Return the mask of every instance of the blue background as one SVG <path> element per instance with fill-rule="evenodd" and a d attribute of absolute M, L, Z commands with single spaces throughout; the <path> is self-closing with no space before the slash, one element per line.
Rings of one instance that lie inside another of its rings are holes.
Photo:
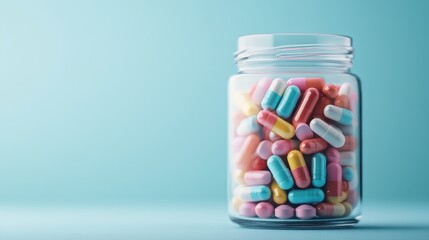
<path fill-rule="evenodd" d="M 238 37 L 246 34 L 288 32 L 317 32 L 343 34 L 353 37 L 356 57 L 352 71 L 361 77 L 363 96 L 364 203 L 392 201 L 405 202 L 429 200 L 428 179 L 429 160 L 427 152 L 429 130 L 427 62 L 429 35 L 427 10 L 429 6 L 425 1 L 304 1 L 297 1 L 85 1 L 3 1 L 0 5 L 0 204 L 48 205 L 121 204 L 125 205 L 158 203 L 169 204 L 198 204 L 213 203 L 226 204 L 226 106 L 227 80 L 236 70 L 232 57 Z"/>

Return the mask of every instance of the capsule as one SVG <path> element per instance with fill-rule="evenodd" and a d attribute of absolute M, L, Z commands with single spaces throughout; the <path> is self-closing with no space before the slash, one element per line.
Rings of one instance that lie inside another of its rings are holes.
<path fill-rule="evenodd" d="M 323 120 L 325 120 L 327 119 L 324 114 L 324 108 L 328 105 L 332 104 L 332 99 L 330 99 L 324 96 L 321 96 L 317 102 L 316 106 L 315 106 L 313 111 L 311 115 L 311 118 L 319 118 Z"/>
<path fill-rule="evenodd" d="M 260 158 L 265 159 L 265 160 L 269 158 L 272 154 L 273 155 L 271 150 L 272 146 L 272 145 L 271 141 L 267 140 L 262 140 L 264 141 L 261 141 L 257 148 L 256 152 Z"/>
<path fill-rule="evenodd" d="M 345 213 L 346 210 L 344 205 L 340 203 L 333 204 L 331 203 L 321 203 L 316 206 L 317 216 L 322 217 L 328 218 L 331 217 L 342 217 Z"/>
<path fill-rule="evenodd" d="M 249 116 L 256 115 L 260 110 L 260 109 L 256 104 L 251 101 L 249 94 L 245 93 L 238 93 L 236 96 L 236 101 L 239 108 L 240 108 L 244 115 Z"/>
<path fill-rule="evenodd" d="M 255 203 L 245 202 L 246 203 L 242 203 L 239 208 L 239 213 L 241 216 L 250 217 L 254 217 L 256 216 L 256 212 L 255 211 L 256 205 Z"/>
<path fill-rule="evenodd" d="M 288 197 L 289 201 L 294 204 L 314 203 L 318 203 L 323 201 L 325 196 L 323 191 L 321 189 L 317 188 L 308 188 L 306 189 L 294 189 L 289 192 Z"/>
<path fill-rule="evenodd" d="M 258 156 L 255 156 L 254 160 L 253 160 L 251 165 L 251 169 L 256 170 L 266 170 L 268 169 L 267 165 L 267 161 L 262 159 Z"/>
<path fill-rule="evenodd" d="M 279 187 L 279 186 L 275 180 L 273 180 L 271 184 L 271 186 L 272 198 L 275 203 L 281 205 L 279 204 L 284 204 L 287 200 L 287 195 L 285 191 Z"/>
<path fill-rule="evenodd" d="M 277 134 L 273 132 L 269 129 L 270 130 L 269 134 L 268 139 L 273 142 L 284 139 L 278 135 Z"/>
<path fill-rule="evenodd" d="M 295 134 L 295 128 L 290 124 L 273 113 L 266 110 L 263 110 L 258 113 L 257 118 L 258 122 L 264 126 L 270 129 L 275 133 L 285 139 L 291 139 Z"/>
<path fill-rule="evenodd" d="M 339 148 L 343 146 L 345 142 L 345 138 L 343 134 L 342 134 L 340 130 L 330 125 L 317 117 L 310 122 L 310 128 L 318 135 L 334 147 Z"/>
<path fill-rule="evenodd" d="M 284 190 L 287 190 L 293 187 L 294 183 L 294 181 L 291 174 L 289 170 L 286 166 L 283 161 L 279 156 L 275 155 L 273 155 L 267 160 L 267 164 L 269 169 L 271 172 L 273 177 L 276 181 L 280 188 Z"/>
<path fill-rule="evenodd" d="M 243 146 L 239 153 L 238 152 L 236 160 L 237 166 L 237 167 L 243 170 L 247 170 L 250 165 L 252 160 L 260 141 L 258 136 L 254 134 L 252 134 L 247 137 L 246 138 L 243 144 Z"/>
<path fill-rule="evenodd" d="M 292 114 L 295 108 L 301 94 L 301 93 L 298 87 L 294 86 L 291 86 L 287 87 L 279 104 L 276 110 L 277 114 L 281 117 L 285 119 L 291 117 Z"/>
<path fill-rule="evenodd" d="M 244 176 L 245 172 L 244 171 L 240 169 L 236 169 L 234 175 L 234 179 L 236 183 L 240 184 L 244 184 Z"/>
<path fill-rule="evenodd" d="M 340 157 L 340 162 L 341 166 L 355 166 L 356 164 L 355 152 L 351 151 L 347 151 L 349 152 L 341 152 L 339 153 Z"/>
<path fill-rule="evenodd" d="M 332 162 L 328 164 L 327 169 L 327 188 L 326 193 L 328 202 L 333 203 L 337 203 L 341 202 L 342 188 L 342 171 L 341 166 L 337 163 Z"/>
<path fill-rule="evenodd" d="M 271 151 L 273 155 L 277 155 L 282 156 L 287 155 L 290 151 L 294 149 L 293 142 L 290 140 L 278 140 L 273 143 L 271 147 Z"/>
<path fill-rule="evenodd" d="M 246 136 L 253 133 L 257 133 L 258 134 L 261 130 L 261 126 L 258 122 L 256 116 L 255 114 L 255 116 L 251 116 L 246 118 L 241 121 L 237 129 L 237 135 L 240 136 Z"/>
<path fill-rule="evenodd" d="M 327 157 L 328 163 L 334 162 L 339 163 L 340 163 L 340 156 L 341 156 L 339 151 L 336 148 L 330 147 L 325 151 L 325 156 Z"/>
<path fill-rule="evenodd" d="M 351 111 L 347 109 L 338 107 L 334 105 L 327 105 L 324 109 L 324 115 L 328 118 L 333 120 L 341 124 L 345 125 L 349 125 L 352 123 L 353 115 Z"/>
<path fill-rule="evenodd" d="M 274 213 L 277 218 L 281 219 L 285 219 L 292 218 L 294 215 L 295 209 L 288 205 L 279 205 L 279 206 L 275 208 L 275 212 Z"/>
<path fill-rule="evenodd" d="M 345 212 L 343 216 L 347 216 L 350 215 L 351 211 L 352 213 L 353 207 L 349 202 L 345 202 L 341 203 L 345 208 Z"/>
<path fill-rule="evenodd" d="M 276 109 L 279 103 L 286 88 L 286 83 L 283 79 L 279 78 L 275 78 L 277 79 L 274 79 L 266 93 L 262 100 L 261 105 L 263 109 L 272 111 Z"/>
<path fill-rule="evenodd" d="M 328 147 L 328 143 L 324 140 L 321 138 L 311 138 L 313 139 L 308 139 L 301 142 L 300 147 L 300 151 L 305 154 L 311 154 L 323 151 L 324 150 Z"/>
<path fill-rule="evenodd" d="M 355 179 L 356 175 L 356 173 L 354 169 L 350 167 L 344 167 L 342 171 L 342 178 L 347 181 L 349 181 L 349 182 Z"/>
<path fill-rule="evenodd" d="M 312 185 L 315 187 L 321 187 L 325 185 L 326 181 L 326 165 L 327 160 L 324 154 L 320 153 L 315 153 L 317 154 L 314 154 L 311 161 L 312 177 Z"/>
<path fill-rule="evenodd" d="M 252 101 L 258 105 L 260 105 L 261 102 L 269 88 L 273 80 L 270 78 L 261 78 L 263 79 L 259 80 L 251 96 Z"/>
<path fill-rule="evenodd" d="M 301 101 L 293 117 L 292 122 L 293 126 L 296 127 L 300 123 L 307 123 L 313 111 L 316 105 L 319 98 L 319 91 L 314 88 L 310 88 L 305 91 Z"/>
<path fill-rule="evenodd" d="M 262 185 L 266 185 L 270 183 L 271 181 L 271 173 L 268 171 L 249 171 L 244 174 L 244 180 L 245 184 L 249 186 Z"/>
<path fill-rule="evenodd" d="M 305 123 L 299 123 L 296 128 L 295 133 L 297 137 L 300 141 L 304 141 L 304 140 L 313 138 L 314 135 L 312 131 L 309 126 Z"/>
<path fill-rule="evenodd" d="M 350 83 L 342 83 L 338 91 L 338 95 L 345 95 L 349 97 L 350 97 L 351 93 L 351 87 Z"/>
<path fill-rule="evenodd" d="M 350 136 L 345 136 L 345 142 L 342 147 L 341 146 L 338 150 L 341 152 L 347 151 L 351 151 L 355 150 L 356 146 L 356 140 L 353 136 L 349 135 Z"/>
<path fill-rule="evenodd" d="M 269 188 L 266 186 L 261 185 L 259 186 L 240 187 L 237 194 L 242 201 L 247 202 L 256 202 L 268 200 L 271 196 L 271 192 Z"/>
<path fill-rule="evenodd" d="M 318 91 L 322 91 L 323 87 L 325 84 L 325 82 L 323 78 L 292 78 L 287 81 L 287 86 L 295 85 L 296 86 L 303 92 L 310 88 L 314 88 L 318 90 Z"/>
<path fill-rule="evenodd" d="M 288 153 L 287 158 L 291 171 L 297 186 L 300 188 L 305 188 L 309 186 L 311 182 L 311 180 L 306 163 L 303 156 L 301 152 L 297 150 L 293 150 Z"/>
<path fill-rule="evenodd" d="M 322 93 L 327 97 L 331 99 L 335 99 L 338 95 L 338 91 L 337 87 L 333 84 L 325 84 L 322 90 Z"/>
<path fill-rule="evenodd" d="M 339 95 L 335 98 L 334 105 L 335 105 L 342 108 L 350 109 L 350 102 L 348 96 L 344 95 Z"/>

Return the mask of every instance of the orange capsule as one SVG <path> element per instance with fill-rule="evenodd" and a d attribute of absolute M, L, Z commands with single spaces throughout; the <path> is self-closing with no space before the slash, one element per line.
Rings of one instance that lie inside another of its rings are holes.
<path fill-rule="evenodd" d="M 356 146 L 356 140 L 353 136 L 349 135 L 347 136 L 345 136 L 345 144 L 341 147 L 337 149 L 342 152 L 348 151 L 352 151 L 355 150 Z"/>
<path fill-rule="evenodd" d="M 311 154 L 323 151 L 324 150 L 328 147 L 328 143 L 324 140 L 321 138 L 311 138 L 313 139 L 308 139 L 301 142 L 300 147 L 299 147 L 301 152 L 305 154 Z"/>
<path fill-rule="evenodd" d="M 340 95 L 335 98 L 334 105 L 339 106 L 337 107 L 345 108 L 350 110 L 350 103 L 349 99 L 347 95 Z"/>
<path fill-rule="evenodd" d="M 319 91 L 315 88 L 310 88 L 305 91 L 305 92 L 293 117 L 292 123 L 296 128 L 299 123 L 307 123 L 316 105 L 319 98 Z"/>
<path fill-rule="evenodd" d="M 247 136 L 243 144 L 241 149 L 237 155 L 236 162 L 238 168 L 245 171 L 249 168 L 252 161 L 253 160 L 256 153 L 256 150 L 260 142 L 260 141 L 259 137 L 255 134 L 250 134 L 252 135 Z"/>
<path fill-rule="evenodd" d="M 337 87 L 333 84 L 325 84 L 322 90 L 323 95 L 331 99 L 335 99 L 338 95 L 338 91 Z"/>

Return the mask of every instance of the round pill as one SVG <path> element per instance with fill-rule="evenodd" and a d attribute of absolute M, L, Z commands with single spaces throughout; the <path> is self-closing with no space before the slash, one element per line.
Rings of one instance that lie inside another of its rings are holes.
<path fill-rule="evenodd" d="M 255 210 L 256 204 L 252 203 L 242 203 L 239 208 L 239 214 L 246 217 L 252 217 L 256 216 L 256 214 Z"/>
<path fill-rule="evenodd" d="M 255 210 L 256 215 L 261 218 L 268 218 L 272 216 L 274 211 L 274 209 L 273 205 L 267 202 L 261 202 L 256 205 Z"/>
<path fill-rule="evenodd" d="M 292 218 L 294 215 L 295 209 L 288 205 L 279 205 L 279 206 L 275 208 L 275 216 L 280 219 L 285 219 Z"/>
<path fill-rule="evenodd" d="M 305 205 L 300 205 L 300 206 L 296 208 L 296 216 L 301 219 L 310 219 L 316 216 L 316 209 L 313 207 L 309 205 L 303 204 Z"/>

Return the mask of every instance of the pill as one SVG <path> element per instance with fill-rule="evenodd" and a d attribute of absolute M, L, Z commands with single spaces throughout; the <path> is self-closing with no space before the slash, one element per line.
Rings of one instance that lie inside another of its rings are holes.
<path fill-rule="evenodd" d="M 318 90 L 318 91 L 322 91 L 323 87 L 325 84 L 325 82 L 323 78 L 292 78 L 287 81 L 287 86 L 294 85 L 296 86 L 303 92 L 310 88 L 314 88 Z"/>
<path fill-rule="evenodd" d="M 271 149 L 272 145 L 271 141 L 266 140 L 262 140 L 264 141 L 261 141 L 257 148 L 256 152 L 260 158 L 267 160 L 272 154 L 273 156 Z"/>
<path fill-rule="evenodd" d="M 249 116 L 256 115 L 260 110 L 260 109 L 256 104 L 251 101 L 250 96 L 246 93 L 238 93 L 236 96 L 236 101 L 238 106 L 244 114 L 244 115 Z"/>
<path fill-rule="evenodd" d="M 261 78 L 263 79 L 259 80 L 255 88 L 255 89 L 251 95 L 251 98 L 253 102 L 259 105 L 264 97 L 272 82 L 272 79 L 270 78 Z"/>
<path fill-rule="evenodd" d="M 344 180 L 348 181 L 352 181 L 355 177 L 356 174 L 354 169 L 350 167 L 344 167 L 342 172 L 342 176 Z"/>
<path fill-rule="evenodd" d="M 342 134 L 340 130 L 330 125 L 317 117 L 310 122 L 310 127 L 313 131 L 315 133 L 318 135 L 334 147 L 338 148 L 343 146 L 345 142 L 345 138 L 343 134 Z"/>
<path fill-rule="evenodd" d="M 301 152 L 297 150 L 293 150 L 288 153 L 287 158 L 294 180 L 296 184 L 299 188 L 305 188 L 309 186 L 311 182 L 311 180 L 307 166 L 303 156 Z"/>
<path fill-rule="evenodd" d="M 313 139 L 308 139 L 301 142 L 300 147 L 299 147 L 301 152 L 305 154 L 311 154 L 323 151 L 324 150 L 328 147 L 328 143 L 324 140 L 321 138 L 311 138 Z"/>
<path fill-rule="evenodd" d="M 299 123 L 296 128 L 295 133 L 297 138 L 301 141 L 303 141 L 307 139 L 313 138 L 314 135 L 312 131 L 309 126 L 305 123 Z"/>
<path fill-rule="evenodd" d="M 244 137 L 235 137 L 232 142 L 231 144 L 232 148 L 233 149 L 231 149 L 233 153 L 235 153 L 239 152 L 239 151 L 242 147 L 244 143 L 246 138 Z"/>
<path fill-rule="evenodd" d="M 347 136 L 345 136 L 345 142 L 338 150 L 341 152 L 347 151 L 351 151 L 355 150 L 356 146 L 356 140 L 353 136 L 349 135 Z"/>
<path fill-rule="evenodd" d="M 242 148 L 238 154 L 236 159 L 237 167 L 241 169 L 246 170 L 250 165 L 252 160 L 260 141 L 258 136 L 254 134 L 250 134 L 252 135 L 247 136 Z"/>
<path fill-rule="evenodd" d="M 336 98 L 338 94 L 338 90 L 337 87 L 333 84 L 325 84 L 323 87 L 322 92 L 325 96 L 331 99 L 335 99 Z"/>
<path fill-rule="evenodd" d="M 326 218 L 333 217 L 340 217 L 344 215 L 346 210 L 344 205 L 340 203 L 334 203 L 336 204 L 328 203 L 321 203 L 316 206 L 317 216 L 322 217 L 328 217 Z"/>
<path fill-rule="evenodd" d="M 348 152 L 341 152 L 339 153 L 340 157 L 340 160 L 341 166 L 356 166 L 356 161 L 355 152 L 351 151 L 346 151 Z"/>
<path fill-rule="evenodd" d="M 256 116 L 255 114 L 255 116 L 251 116 L 246 118 L 241 121 L 237 129 L 237 135 L 240 136 L 246 136 L 253 133 L 259 133 L 261 130 L 261 126 L 258 122 Z"/>
<path fill-rule="evenodd" d="M 304 93 L 301 101 L 300 102 L 294 115 L 292 121 L 293 126 L 295 127 L 300 123 L 307 123 L 314 108 L 319 98 L 319 93 L 317 89 L 313 88 L 308 88 Z"/>
<path fill-rule="evenodd" d="M 278 135 L 270 130 L 269 135 L 269 139 L 270 141 L 275 142 L 275 141 L 283 139 L 283 138 Z"/>
<path fill-rule="evenodd" d="M 274 209 L 273 205 L 267 202 L 261 202 L 257 204 L 256 203 L 255 211 L 256 215 L 261 218 L 268 218 L 272 216 L 273 216 L 274 210 Z"/>
<path fill-rule="evenodd" d="M 280 187 L 274 179 L 271 184 L 271 189 L 273 201 L 277 204 L 284 204 L 287 200 L 287 196 L 286 192 L 282 189 Z"/>
<path fill-rule="evenodd" d="M 282 156 L 287 155 L 288 152 L 294 149 L 293 142 L 290 140 L 278 140 L 273 143 L 271 147 L 271 151 L 273 155 L 277 155 Z"/>
<path fill-rule="evenodd" d="M 242 202 L 239 198 L 235 197 L 234 196 L 231 200 L 231 205 L 232 209 L 234 209 L 237 213 L 239 210 L 239 208 L 242 203 Z"/>
<path fill-rule="evenodd" d="M 326 181 L 326 165 L 327 160 L 324 154 L 320 153 L 315 153 L 317 154 L 314 154 L 311 160 L 312 178 L 312 185 L 315 187 L 321 187 L 325 185 Z"/>
<path fill-rule="evenodd" d="M 239 213 L 241 216 L 248 217 L 254 217 L 256 216 L 255 207 L 256 209 L 256 205 L 255 203 L 245 202 L 247 203 L 242 203 L 239 208 Z"/>
<path fill-rule="evenodd" d="M 327 105 L 324 109 L 324 115 L 328 118 L 333 120 L 341 124 L 346 125 L 350 125 L 352 122 L 352 113 L 350 110 L 343 108 L 338 107 L 333 105 Z"/>
<path fill-rule="evenodd" d="M 295 130 L 293 126 L 273 113 L 266 110 L 263 110 L 258 113 L 257 118 L 258 122 L 264 126 L 270 129 L 275 133 L 285 139 L 291 139 L 295 134 Z"/>
<path fill-rule="evenodd" d="M 321 189 L 317 188 L 309 188 L 305 189 L 295 189 L 291 190 L 288 194 L 288 199 L 291 203 L 295 204 L 312 203 L 318 203 L 323 201 L 325 196 L 323 191 Z"/>
<path fill-rule="evenodd" d="M 234 175 L 234 179 L 236 183 L 240 184 L 244 184 L 244 177 L 245 171 L 244 171 L 240 169 L 236 169 Z"/>
<path fill-rule="evenodd" d="M 349 190 L 353 190 L 357 188 L 359 181 L 358 177 L 357 176 L 356 172 L 354 172 L 354 175 L 351 181 L 348 182 L 348 186 Z"/>
<path fill-rule="evenodd" d="M 285 219 L 292 218 L 294 215 L 295 209 L 288 205 L 280 205 L 276 207 L 274 212 L 276 217 L 280 219 Z"/>
<path fill-rule="evenodd" d="M 267 163 L 268 167 L 272 174 L 272 176 L 276 181 L 279 186 L 284 190 L 287 190 L 293 187 L 294 183 L 294 181 L 291 174 L 289 170 L 286 166 L 283 161 L 279 156 L 275 155 L 272 155 L 267 161 Z"/>
<path fill-rule="evenodd" d="M 318 101 L 317 102 L 311 115 L 311 118 L 319 118 L 323 120 L 327 120 L 327 119 L 324 114 L 324 108 L 328 105 L 332 104 L 332 100 L 324 96 L 320 96 Z"/>
<path fill-rule="evenodd" d="M 339 95 L 335 98 L 334 105 L 335 105 L 342 108 L 350 109 L 350 104 L 348 96 L 344 95 Z"/>
<path fill-rule="evenodd" d="M 347 216 L 350 215 L 351 211 L 352 213 L 353 206 L 348 202 L 345 202 L 341 203 L 345 208 L 345 212 L 343 216 Z"/>
<path fill-rule="evenodd" d="M 344 191 L 348 191 L 349 187 L 349 185 L 347 181 L 342 181 L 342 190 Z"/>
<path fill-rule="evenodd" d="M 330 147 L 325 151 L 325 155 L 329 163 L 333 162 L 340 163 L 340 153 L 336 148 Z"/>
<path fill-rule="evenodd" d="M 266 185 L 270 183 L 271 181 L 271 173 L 268 171 L 249 171 L 244 174 L 244 181 L 247 185 L 251 186 L 258 185 Z"/>
<path fill-rule="evenodd" d="M 253 160 L 251 165 L 251 169 L 256 170 L 264 170 L 268 169 L 267 165 L 267 161 L 262 159 L 258 156 L 255 156 L 254 160 Z"/>
<path fill-rule="evenodd" d="M 349 97 L 351 93 L 351 87 L 350 83 L 342 83 L 338 91 L 338 95 L 345 95 Z"/>
<path fill-rule="evenodd" d="M 347 198 L 347 192 L 346 191 L 342 191 L 340 199 L 339 203 L 340 202 L 344 202 Z"/>
<path fill-rule="evenodd" d="M 290 86 L 288 87 L 287 87 L 279 104 L 277 108 L 276 109 L 276 113 L 282 118 L 287 119 L 285 118 L 290 118 L 296 106 L 298 101 L 301 94 L 299 88 L 295 86 Z"/>
<path fill-rule="evenodd" d="M 337 203 L 341 201 L 342 187 L 342 171 L 341 166 L 337 163 L 333 162 L 328 164 L 327 169 L 327 188 L 326 193 L 328 202 L 333 203 Z"/>
<path fill-rule="evenodd" d="M 301 219 L 310 219 L 316 216 L 316 209 L 313 207 L 309 205 L 300 205 L 300 206 L 296 208 L 296 216 Z"/>
<path fill-rule="evenodd" d="M 359 200 L 359 192 L 357 190 L 349 189 L 347 193 L 347 197 L 346 201 L 350 203 L 352 206 L 356 206 L 358 204 Z"/>
<path fill-rule="evenodd" d="M 237 194 L 240 198 L 242 201 L 249 202 L 256 202 L 268 200 L 271 196 L 271 192 L 269 188 L 266 186 L 261 185 L 259 186 L 240 187 Z"/>
<path fill-rule="evenodd" d="M 276 109 L 279 103 L 286 88 L 286 83 L 283 79 L 279 78 L 275 78 L 272 82 L 270 86 L 262 100 L 261 105 L 263 109 L 272 111 Z"/>

